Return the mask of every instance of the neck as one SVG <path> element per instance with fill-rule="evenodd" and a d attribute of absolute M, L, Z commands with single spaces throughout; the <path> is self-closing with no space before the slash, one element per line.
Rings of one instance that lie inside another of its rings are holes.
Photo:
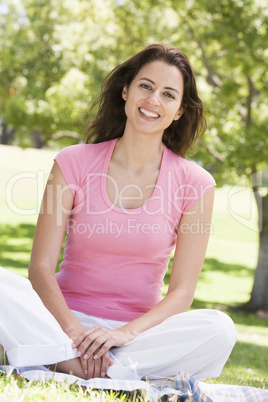
<path fill-rule="evenodd" d="M 125 134 L 117 141 L 114 153 L 114 159 L 116 160 L 128 168 L 139 171 L 148 169 L 153 168 L 160 168 L 161 162 L 164 146 L 162 142 L 162 138 L 158 136 L 142 135 L 129 136 Z"/>

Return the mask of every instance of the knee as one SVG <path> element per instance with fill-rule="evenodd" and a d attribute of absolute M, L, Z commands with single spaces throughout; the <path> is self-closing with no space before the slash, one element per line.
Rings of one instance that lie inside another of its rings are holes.
<path fill-rule="evenodd" d="M 235 344 L 237 339 L 236 331 L 235 326 L 231 318 L 226 314 L 222 312 L 215 310 L 211 310 L 212 314 L 211 315 L 211 335 L 213 335 L 214 342 L 216 342 L 219 348 L 231 351 Z"/>

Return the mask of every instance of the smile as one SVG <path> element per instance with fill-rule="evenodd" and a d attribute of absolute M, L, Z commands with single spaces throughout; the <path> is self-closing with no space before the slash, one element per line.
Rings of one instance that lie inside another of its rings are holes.
<path fill-rule="evenodd" d="M 157 118 L 161 116 L 159 114 L 154 112 L 150 112 L 145 109 L 141 108 L 139 108 L 139 110 L 141 113 L 147 117 L 152 118 Z"/>

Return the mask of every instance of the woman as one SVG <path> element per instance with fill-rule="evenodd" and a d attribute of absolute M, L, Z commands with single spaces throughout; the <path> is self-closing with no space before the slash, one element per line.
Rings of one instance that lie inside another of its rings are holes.
<path fill-rule="evenodd" d="M 29 281 L 2 270 L 1 305 L 6 312 L 0 319 L 0 338 L 11 364 L 21 366 L 57 363 L 56 370 L 71 372 L 81 377 L 146 378 L 156 379 L 176 375 L 178 370 L 184 370 L 200 379 L 219 375 L 232 349 L 236 337 L 233 322 L 225 314 L 212 310 L 187 311 L 192 303 L 197 282 L 205 255 L 209 235 L 215 183 L 211 175 L 199 166 L 184 159 L 186 152 L 205 128 L 202 103 L 198 96 L 194 76 L 187 57 L 178 48 L 169 48 L 163 45 L 151 45 L 118 67 L 105 80 L 100 97 L 95 103 L 99 105 L 99 111 L 88 132 L 87 144 L 71 146 L 64 149 L 57 155 L 46 188 L 36 229 L 29 270 L 29 278 L 36 293 L 32 291 Z M 161 288 L 172 250 L 176 248 L 167 296 L 161 299 Z M 60 272 L 55 277 L 55 269 L 66 230 L 65 254 Z M 15 302 L 9 294 L 15 285 L 16 289 Z"/>

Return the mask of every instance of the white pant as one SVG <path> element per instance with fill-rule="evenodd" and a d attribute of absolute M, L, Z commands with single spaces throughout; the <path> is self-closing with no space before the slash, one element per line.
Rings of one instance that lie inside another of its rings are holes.
<path fill-rule="evenodd" d="M 113 349 L 110 353 L 114 364 L 108 368 L 108 377 L 122 379 L 140 379 L 144 377 L 152 379 L 175 376 L 179 370 L 186 371 L 200 380 L 209 377 L 215 377 L 219 375 L 236 341 L 236 335 L 233 321 L 225 314 L 215 310 L 204 309 L 187 312 L 172 316 L 160 324 L 144 332 L 123 347 Z M 0 268 L 0 343 L 4 346 L 10 364 L 18 367 L 50 364 L 71 359 L 76 357 L 76 349 L 72 349 L 72 341 L 63 331 L 51 313 L 47 310 L 27 279 Z M 73 311 L 85 329 L 87 329 L 95 325 L 111 329 L 121 327 L 125 322 L 104 319 Z"/>

